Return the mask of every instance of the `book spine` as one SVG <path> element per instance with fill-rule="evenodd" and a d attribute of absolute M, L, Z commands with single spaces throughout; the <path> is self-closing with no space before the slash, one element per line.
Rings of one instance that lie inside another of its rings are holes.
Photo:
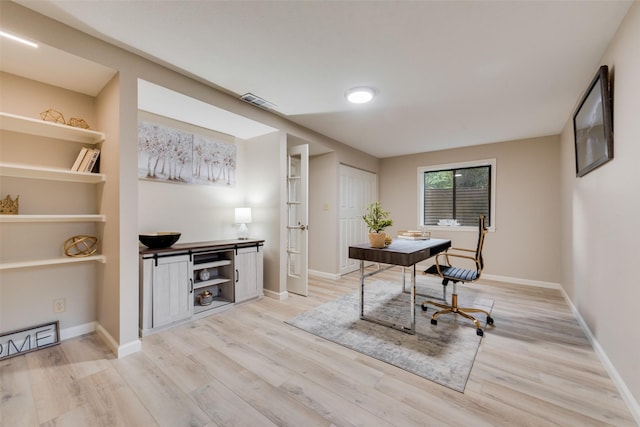
<path fill-rule="evenodd" d="M 79 171 L 79 168 L 82 162 L 88 151 L 87 147 L 83 147 L 80 151 L 71 169 L 73 171 Z"/>
<path fill-rule="evenodd" d="M 84 170 L 84 172 L 92 172 L 93 169 L 100 154 L 100 150 L 98 149 L 93 149 L 91 153 L 90 154 L 90 158 Z"/>

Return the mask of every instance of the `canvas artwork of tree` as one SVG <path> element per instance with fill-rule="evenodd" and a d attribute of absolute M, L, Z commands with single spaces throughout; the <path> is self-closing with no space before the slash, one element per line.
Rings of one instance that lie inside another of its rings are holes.
<path fill-rule="evenodd" d="M 138 178 L 142 179 L 173 183 L 234 186 L 236 181 L 235 175 L 236 165 L 236 144 L 219 141 L 200 135 L 149 122 L 139 121 L 138 126 L 138 145 L 139 149 L 138 168 Z"/>

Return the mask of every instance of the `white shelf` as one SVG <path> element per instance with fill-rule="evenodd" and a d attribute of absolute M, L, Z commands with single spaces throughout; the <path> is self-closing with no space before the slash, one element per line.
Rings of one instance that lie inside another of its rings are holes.
<path fill-rule="evenodd" d="M 230 282 L 230 278 L 225 278 L 219 277 L 221 278 L 215 278 L 210 280 L 198 282 L 194 283 L 194 289 L 199 289 L 210 286 L 222 284 Z"/>
<path fill-rule="evenodd" d="M 196 314 L 224 306 L 232 303 L 231 302 L 231 301 L 225 298 L 219 297 L 215 297 L 210 305 L 204 306 L 197 304 L 194 307 L 194 314 Z"/>
<path fill-rule="evenodd" d="M 63 214 L 37 215 L 19 214 L 17 215 L 0 215 L 0 223 L 25 223 L 48 222 L 70 223 L 83 222 L 106 222 L 106 216 L 98 214 L 82 214 L 78 215 L 72 214 Z"/>
<path fill-rule="evenodd" d="M 231 263 L 231 260 L 225 259 L 221 260 L 204 263 L 198 264 L 194 264 L 194 269 L 195 271 L 200 270 L 228 265 L 232 264 Z"/>
<path fill-rule="evenodd" d="M 43 167 L 39 166 L 0 162 L 0 175 L 2 176 L 37 179 L 96 184 L 95 183 L 106 182 L 106 176 L 102 174 L 86 172 L 75 172 L 68 169 Z"/>
<path fill-rule="evenodd" d="M 74 263 L 95 261 L 105 263 L 107 258 L 103 255 L 91 255 L 93 256 L 81 257 L 64 257 L 48 259 L 33 260 L 9 262 L 0 263 L 0 270 L 4 270 L 25 268 L 56 265 Z"/>
<path fill-rule="evenodd" d="M 8 113 L 0 112 L 0 129 L 40 136 L 88 144 L 97 144 L 105 140 L 105 133 L 60 124 L 12 114 Z"/>

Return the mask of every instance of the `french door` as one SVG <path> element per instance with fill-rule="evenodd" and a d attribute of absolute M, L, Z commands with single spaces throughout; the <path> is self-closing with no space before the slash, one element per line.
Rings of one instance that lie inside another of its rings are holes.
<path fill-rule="evenodd" d="M 287 168 L 287 241 L 287 291 L 304 296 L 308 296 L 308 171 L 309 165 L 308 154 L 309 150 L 308 145 L 298 145 L 288 149 Z"/>

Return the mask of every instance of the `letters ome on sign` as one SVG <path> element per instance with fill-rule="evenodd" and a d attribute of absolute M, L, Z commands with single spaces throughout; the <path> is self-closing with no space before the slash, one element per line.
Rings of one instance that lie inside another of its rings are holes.
<path fill-rule="evenodd" d="M 59 344 L 60 343 L 59 330 L 59 321 L 53 322 L 0 334 L 0 360 L 16 356 L 48 347 Z"/>

